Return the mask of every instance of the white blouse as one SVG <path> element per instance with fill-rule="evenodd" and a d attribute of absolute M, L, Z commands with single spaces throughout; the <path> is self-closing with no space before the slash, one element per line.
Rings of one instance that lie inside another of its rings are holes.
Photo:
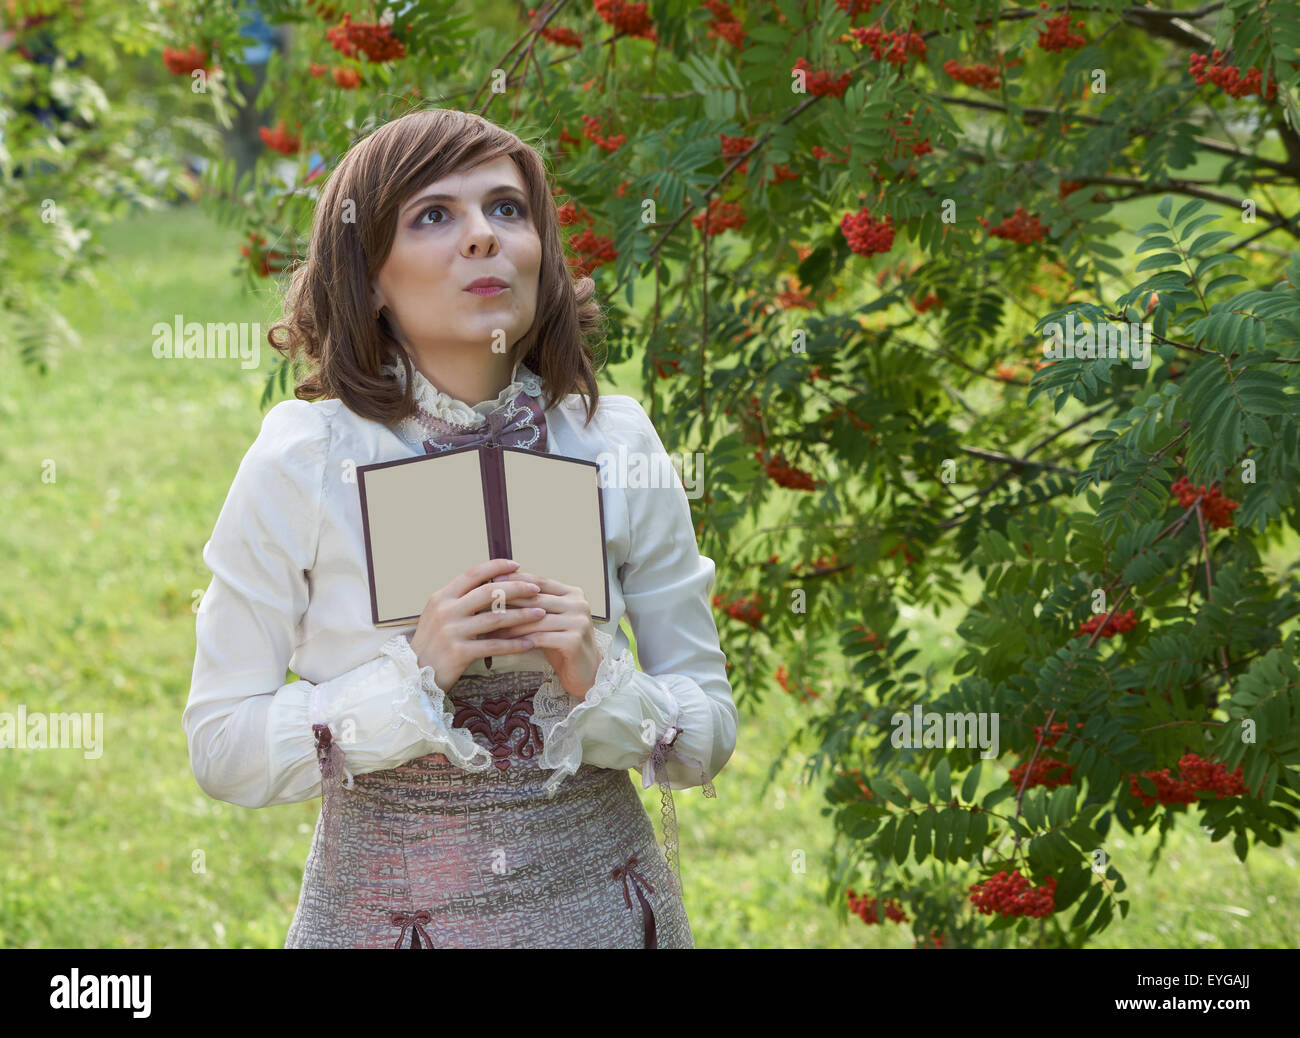
<path fill-rule="evenodd" d="M 453 712 L 429 665 L 421 668 L 409 641 L 417 627 L 379 628 L 372 625 L 356 466 L 422 455 L 421 427 L 413 417 L 391 427 L 358 416 L 339 401 L 282 401 L 266 413 L 258 436 L 242 459 L 202 557 L 214 576 L 198 607 L 192 684 L 182 719 L 195 778 L 208 796 L 244 807 L 260 807 L 311 800 L 323 792 L 311 725 L 326 723 L 346 754 L 346 780 L 436 752 L 465 770 L 486 771 L 493 758 L 465 729 L 452 727 Z M 720 771 L 734 752 L 738 720 L 710 602 L 716 565 L 699 553 L 684 489 L 646 412 L 631 396 L 603 395 L 587 428 L 583 398 L 574 393 L 545 411 L 548 452 L 598 462 L 601 470 L 611 614 L 607 623 L 593 623 L 602 659 L 592 687 L 581 701 L 563 690 L 540 648 L 494 657 L 491 672 L 478 657 L 465 674 L 538 669 L 546 676 L 534 697 L 533 720 L 544 736 L 539 765 L 553 772 L 545 785 L 550 794 L 584 762 L 611 769 L 637 768 L 644 788 L 659 780 L 650 757 L 655 743 L 680 729 L 663 769 L 673 790 L 703 785 Z M 538 398 L 542 380 L 520 362 L 499 398 L 471 406 L 443 394 L 416 370 L 416 399 L 434 416 L 478 428 L 493 409 L 522 391 Z M 620 485 L 619 446 L 646 459 L 648 472 L 673 472 L 672 486 Z M 619 623 L 625 612 L 638 643 L 639 671 Z M 430 515 L 430 539 L 437 539 L 437 517 Z M 301 679 L 286 683 L 288 667 Z"/>

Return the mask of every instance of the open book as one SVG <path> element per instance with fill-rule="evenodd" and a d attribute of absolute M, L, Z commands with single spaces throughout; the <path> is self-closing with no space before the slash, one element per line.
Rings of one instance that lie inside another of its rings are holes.
<path fill-rule="evenodd" d="M 596 621 L 609 619 L 609 596 L 604 515 L 597 462 L 512 447 L 475 445 L 357 468 L 373 622 L 378 627 L 415 625 L 432 594 L 472 566 L 496 558 L 514 558 L 522 571 L 583 589 Z"/>

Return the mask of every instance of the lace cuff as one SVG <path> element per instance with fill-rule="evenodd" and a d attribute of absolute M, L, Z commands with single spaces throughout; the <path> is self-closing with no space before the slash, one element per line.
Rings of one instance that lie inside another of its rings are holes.
<path fill-rule="evenodd" d="M 456 766 L 469 771 L 482 772 L 490 768 L 493 759 L 489 751 L 475 741 L 470 731 L 453 726 L 454 713 L 446 707 L 444 691 L 435 682 L 433 666 L 419 667 L 417 658 L 406 636 L 399 634 L 390 639 L 380 651 L 393 660 L 404 679 L 393 702 L 391 727 L 395 729 L 405 723 L 415 728 L 429 745 L 428 753 L 440 753 Z"/>
<path fill-rule="evenodd" d="M 542 732 L 543 749 L 538 759 L 541 768 L 555 771 L 543 784 L 548 796 L 554 796 L 563 780 L 582 766 L 582 722 L 584 715 L 594 709 L 607 697 L 616 694 L 625 688 L 637 669 L 630 652 L 626 647 L 617 657 L 610 656 L 614 638 L 598 628 L 593 632 L 602 657 L 592 687 L 580 702 L 565 691 L 550 665 L 545 666 L 545 678 L 534 695 L 532 721 Z"/>

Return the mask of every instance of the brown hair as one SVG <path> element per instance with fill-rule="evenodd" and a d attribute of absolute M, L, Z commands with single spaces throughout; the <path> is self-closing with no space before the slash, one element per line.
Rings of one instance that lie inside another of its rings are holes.
<path fill-rule="evenodd" d="M 388 122 L 351 146 L 327 179 L 315 208 L 308 258 L 294 269 L 285 297 L 285 318 L 268 328 L 269 344 L 290 359 L 299 350 L 318 367 L 294 387 L 295 397 L 306 400 L 338 398 L 356 414 L 388 425 L 414 413 L 412 362 L 384 317 L 374 317 L 371 282 L 392 249 L 399 206 L 428 183 L 502 156 L 509 156 L 520 170 L 542 249 L 536 312 L 531 328 L 510 350 L 511 365 L 519 358 L 542 378 L 546 407 L 576 391 L 586 396 L 586 424 L 592 422 L 599 396 L 590 339 L 603 329 L 603 315 L 590 276 L 574 280 L 567 266 L 554 198 L 542 156 L 519 137 L 476 114 L 435 108 L 414 111 Z M 396 360 L 405 367 L 405 387 L 380 369 Z M 274 340 L 277 330 L 286 333 L 285 343 Z M 345 204 L 351 207 L 352 219 L 345 222 Z"/>

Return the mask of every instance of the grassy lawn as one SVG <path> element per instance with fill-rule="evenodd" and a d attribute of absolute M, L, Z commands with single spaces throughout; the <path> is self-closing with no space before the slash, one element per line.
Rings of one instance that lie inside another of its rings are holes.
<path fill-rule="evenodd" d="M 86 760 L 80 750 L 0 751 L 0 947 L 281 947 L 294 910 L 319 801 L 253 811 L 210 800 L 193 779 L 181 722 L 194 657 L 194 597 L 210 580 L 200 555 L 241 457 L 261 427 L 259 399 L 272 351 L 263 342 L 261 371 L 243 370 L 236 359 L 178 363 L 152 357 L 152 326 L 181 312 L 187 321 L 261 321 L 263 332 L 277 314 L 272 293 L 252 297 L 231 274 L 240 234 L 187 207 L 131 217 L 105 235 L 110 257 L 93 288 L 68 291 L 61 310 L 83 339 L 45 380 L 20 366 L 13 349 L 2 351 L 0 489 L 7 519 L 0 534 L 0 710 L 103 714 L 103 756 Z M 774 786 L 760 797 L 770 763 L 811 708 L 783 694 L 774 682 L 761 705 L 742 699 L 737 753 L 716 782 L 717 800 L 705 800 L 697 789 L 676 793 L 687 904 L 699 947 L 912 947 L 908 928 L 841 925 L 825 902 L 823 855 L 831 841 L 821 791 L 799 782 L 803 757 L 793 752 Z M 1133 911 L 1096 941 L 1101 947 L 1289 947 L 1300 927 L 1294 839 L 1279 848 L 1253 847 L 1247 865 L 1184 818 L 1152 877 L 1142 865 L 1156 836 L 1113 837 L 1107 850 L 1129 881 Z M 914 636 L 946 679 L 958 609 L 936 617 L 916 616 Z M 658 789 L 641 793 L 658 829 Z M 636 393 L 625 365 L 611 391 Z M 798 851 L 806 856 L 806 873 L 791 868 Z"/>

